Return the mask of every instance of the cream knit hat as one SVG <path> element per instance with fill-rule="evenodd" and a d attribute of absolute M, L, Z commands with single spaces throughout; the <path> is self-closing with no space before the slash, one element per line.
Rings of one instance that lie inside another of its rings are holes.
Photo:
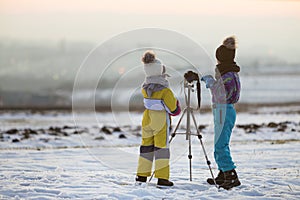
<path fill-rule="evenodd" d="M 166 73 L 166 69 L 165 67 L 159 59 L 155 59 L 154 62 L 150 63 L 144 64 L 144 71 L 146 75 L 146 77 L 155 76 L 160 76 L 162 75 L 169 76 L 168 74 L 164 74 Z"/>

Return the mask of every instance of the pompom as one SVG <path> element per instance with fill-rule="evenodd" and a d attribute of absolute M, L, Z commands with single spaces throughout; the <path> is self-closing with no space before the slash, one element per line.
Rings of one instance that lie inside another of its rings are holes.
<path fill-rule="evenodd" d="M 235 36 L 231 36 L 227 38 L 223 41 L 223 44 L 226 48 L 231 49 L 233 50 L 237 48 L 236 40 Z"/>
<path fill-rule="evenodd" d="M 149 50 L 145 52 L 142 58 L 142 62 L 145 63 L 145 64 L 154 62 L 155 58 L 155 53 L 152 51 Z"/>

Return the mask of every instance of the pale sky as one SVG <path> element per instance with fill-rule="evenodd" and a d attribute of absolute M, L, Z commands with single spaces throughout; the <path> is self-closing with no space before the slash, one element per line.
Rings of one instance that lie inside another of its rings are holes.
<path fill-rule="evenodd" d="M 220 0 L 150 0 L 61 0 L 0 0 L 0 39 L 36 40 L 40 41 L 47 40 L 58 41 L 62 39 L 74 41 L 87 41 L 98 43 L 116 34 L 133 29 L 145 27 L 155 27 L 175 30 L 188 35 L 200 43 L 215 46 L 219 44 L 223 37 L 234 34 L 239 38 L 240 44 L 249 49 L 255 49 L 255 47 L 262 47 L 264 51 L 277 55 L 286 57 L 290 60 L 300 61 L 298 54 L 299 50 L 300 20 L 300 1 L 292 0 L 230 0 L 226 1 Z"/>
<path fill-rule="evenodd" d="M 271 16 L 275 15 L 284 16 L 300 16 L 299 11 L 300 6 L 299 1 L 287 0 L 205 0 L 189 0 L 187 1 L 169 0 L 107 0 L 32 0 L 1 0 L 0 12 L 7 14 L 19 14 L 56 13 L 60 12 L 65 13 L 77 13 L 100 12 L 131 14 L 168 14 L 191 15 L 191 14 L 208 16 L 211 15 L 235 15 L 242 16 Z"/>

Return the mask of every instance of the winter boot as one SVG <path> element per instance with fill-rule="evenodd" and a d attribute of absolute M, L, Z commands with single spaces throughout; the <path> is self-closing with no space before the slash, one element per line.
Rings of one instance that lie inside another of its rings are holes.
<path fill-rule="evenodd" d="M 147 181 L 147 177 L 141 176 L 137 176 L 135 180 L 137 181 L 135 182 L 143 183 Z"/>
<path fill-rule="evenodd" d="M 220 170 L 216 178 L 215 177 L 216 184 L 220 185 L 223 184 L 224 180 L 224 173 Z M 212 178 L 208 178 L 207 181 L 210 185 L 214 185 L 215 184 Z"/>
<path fill-rule="evenodd" d="M 169 187 L 174 185 L 173 182 L 170 181 L 165 179 L 160 179 L 159 177 L 157 184 L 158 187 L 164 186 L 162 187 L 167 186 Z"/>
<path fill-rule="evenodd" d="M 225 171 L 224 174 L 224 180 L 223 184 L 222 184 L 219 186 L 227 190 L 232 189 L 230 188 L 235 187 L 241 185 L 241 184 L 238 178 L 236 171 L 233 169 L 234 170 Z"/>

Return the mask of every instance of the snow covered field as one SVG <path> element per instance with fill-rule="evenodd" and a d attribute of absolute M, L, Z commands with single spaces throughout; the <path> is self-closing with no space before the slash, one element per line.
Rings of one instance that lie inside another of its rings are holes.
<path fill-rule="evenodd" d="M 156 179 L 147 184 L 135 187 L 134 180 L 140 140 L 140 131 L 141 113 L 79 113 L 75 115 L 75 123 L 71 113 L 51 112 L 44 113 L 16 112 L 1 113 L 0 121 L 1 125 L 0 134 L 0 199 L 300 199 L 300 124 L 299 107 L 290 108 L 270 108 L 260 109 L 260 112 L 246 113 L 238 113 L 237 126 L 234 131 L 231 145 L 232 153 L 242 185 L 229 191 L 216 189 L 206 183 L 206 178 L 210 177 L 203 153 L 197 137 L 193 138 L 192 149 L 193 181 L 189 182 L 188 149 L 188 143 L 183 135 L 176 135 L 171 145 L 171 179 L 176 185 L 169 189 L 159 189 L 155 187 Z M 196 116 L 198 125 L 203 125 L 202 130 L 204 144 L 216 176 L 217 172 L 213 157 L 213 127 L 211 113 L 206 113 Z M 173 126 L 178 122 L 178 116 L 173 121 Z"/>

